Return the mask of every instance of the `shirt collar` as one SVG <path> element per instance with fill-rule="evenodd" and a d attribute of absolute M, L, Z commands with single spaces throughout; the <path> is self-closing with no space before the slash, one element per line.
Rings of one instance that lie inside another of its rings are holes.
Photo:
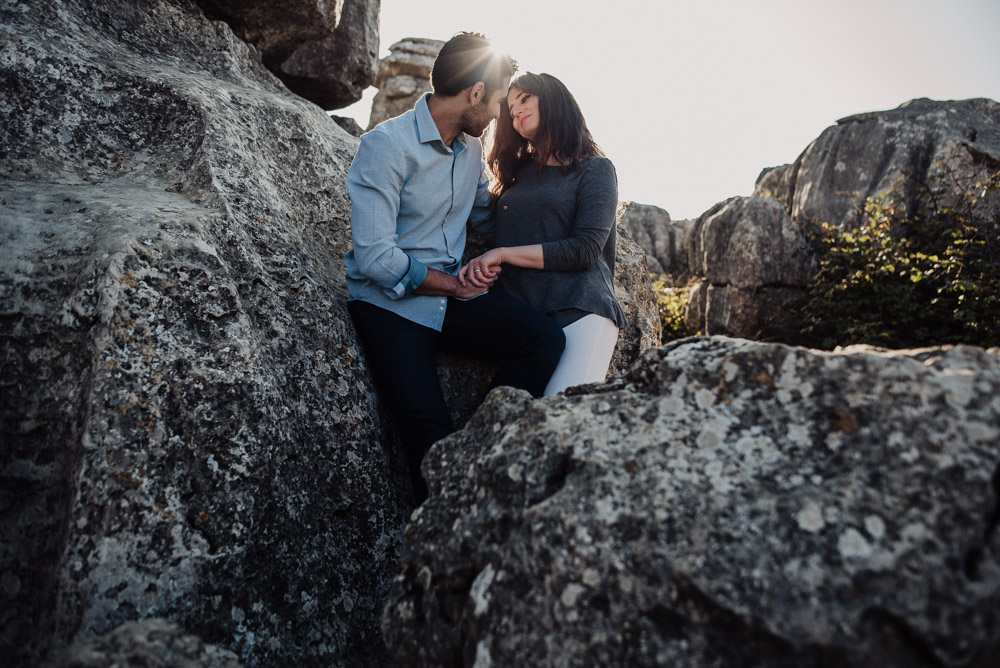
<path fill-rule="evenodd" d="M 467 138 L 465 132 L 459 132 L 454 141 L 451 149 L 444 145 L 443 140 L 429 110 L 427 101 L 431 94 L 427 91 L 417 102 L 414 108 L 419 142 L 424 143 L 431 143 L 436 142 L 446 150 L 453 150 L 457 154 L 466 148 Z"/>

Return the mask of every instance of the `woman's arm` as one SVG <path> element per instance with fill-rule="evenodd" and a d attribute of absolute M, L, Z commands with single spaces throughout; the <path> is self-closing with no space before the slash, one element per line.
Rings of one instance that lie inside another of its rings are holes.
<path fill-rule="evenodd" d="M 590 269 L 599 259 L 601 253 L 616 222 L 617 196 L 617 178 L 613 164 L 607 158 L 594 158 L 586 167 L 577 186 L 576 209 L 570 236 L 563 240 L 544 243 L 542 249 L 546 268 L 550 270 L 567 271 L 582 271 Z"/>
<path fill-rule="evenodd" d="M 487 287 L 495 281 L 500 271 L 500 264 L 505 263 L 524 268 L 544 269 L 544 263 L 542 247 L 539 243 L 532 245 L 495 248 L 469 261 L 460 271 L 458 275 L 459 281 L 463 286 L 468 282 L 476 287 L 483 288 Z"/>

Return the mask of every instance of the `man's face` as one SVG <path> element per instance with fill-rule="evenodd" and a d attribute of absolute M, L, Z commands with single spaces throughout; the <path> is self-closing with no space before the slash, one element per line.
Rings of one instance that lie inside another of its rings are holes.
<path fill-rule="evenodd" d="M 478 104 L 466 110 L 462 117 L 462 131 L 473 137 L 480 137 L 491 122 L 499 117 L 501 100 L 503 100 L 510 80 L 508 76 L 501 87 L 495 89 Z"/>

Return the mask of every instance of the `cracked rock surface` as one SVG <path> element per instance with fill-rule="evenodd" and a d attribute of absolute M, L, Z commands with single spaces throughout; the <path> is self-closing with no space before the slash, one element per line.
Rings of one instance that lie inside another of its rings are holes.
<path fill-rule="evenodd" d="M 504 387 L 494 391 L 464 430 L 435 445 L 425 462 L 432 497 L 413 514 L 405 533 L 401 562 L 382 621 L 385 637 L 401 666 L 507 666 L 529 657 L 537 666 L 988 666 L 1000 652 L 1000 354 L 966 347 L 885 353 L 860 347 L 832 353 L 718 337 L 686 339 L 646 352 L 626 377 L 540 401 Z"/>
<path fill-rule="evenodd" d="M 238 656 L 248 665 L 280 665 L 293 660 L 333 665 L 376 664 L 384 656 L 378 623 L 409 502 L 397 456 L 385 431 L 376 396 L 343 301 L 343 254 L 349 242 L 350 203 L 342 183 L 358 143 L 315 106 L 289 93 L 224 23 L 209 21 L 193 1 L 121 0 L 34 3 L 0 0 L 0 307 L 0 441 L 0 654 L 15 665 L 37 665 L 46 654 L 148 616 L 165 618 Z"/>

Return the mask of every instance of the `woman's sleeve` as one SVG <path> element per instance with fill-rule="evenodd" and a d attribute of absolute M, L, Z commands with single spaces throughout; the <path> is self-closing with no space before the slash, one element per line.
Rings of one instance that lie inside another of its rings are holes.
<path fill-rule="evenodd" d="M 545 270 L 580 271 L 589 269 L 598 261 L 612 228 L 616 224 L 617 198 L 617 178 L 613 164 L 607 158 L 599 158 L 588 161 L 577 188 L 576 213 L 570 236 L 566 239 L 542 244 Z"/>

